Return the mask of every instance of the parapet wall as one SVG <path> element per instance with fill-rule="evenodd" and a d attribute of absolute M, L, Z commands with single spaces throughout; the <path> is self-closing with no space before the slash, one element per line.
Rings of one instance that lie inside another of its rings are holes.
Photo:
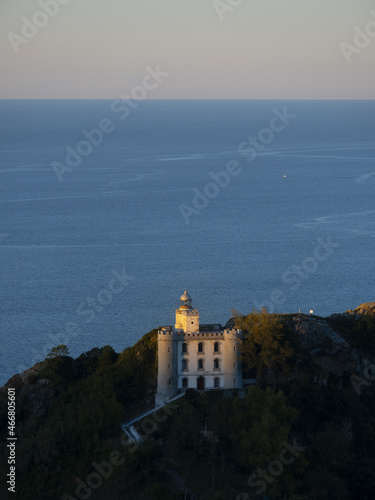
<path fill-rule="evenodd" d="M 242 333 L 241 330 L 229 329 L 221 331 L 209 332 L 195 332 L 187 333 L 182 330 L 176 330 L 171 327 L 164 327 L 158 331 L 158 340 L 180 340 L 187 339 L 192 340 L 197 339 L 201 340 L 205 339 L 210 340 L 214 340 L 215 338 L 219 338 L 223 339 L 228 338 L 237 339 L 242 337 Z"/>

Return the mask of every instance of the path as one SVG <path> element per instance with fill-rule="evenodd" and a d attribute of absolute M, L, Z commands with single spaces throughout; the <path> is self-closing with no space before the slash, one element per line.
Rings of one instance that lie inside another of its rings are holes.
<path fill-rule="evenodd" d="M 121 425 L 122 429 L 128 437 L 130 442 L 136 442 L 140 443 L 144 440 L 142 438 L 136 430 L 133 424 L 149 415 L 150 415 L 159 410 L 165 406 L 171 403 L 184 396 L 186 392 L 183 392 L 168 400 L 164 405 L 156 407 L 129 421 Z"/>

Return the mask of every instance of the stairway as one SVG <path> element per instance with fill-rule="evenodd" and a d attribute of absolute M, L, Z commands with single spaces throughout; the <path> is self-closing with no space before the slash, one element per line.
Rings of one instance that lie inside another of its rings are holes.
<path fill-rule="evenodd" d="M 128 436 L 129 442 L 131 442 L 136 443 L 134 442 L 140 443 L 144 440 L 142 438 L 136 430 L 133 425 L 129 425 L 123 424 L 121 427 L 127 436 Z"/>
<path fill-rule="evenodd" d="M 163 405 L 152 409 L 133 419 L 132 420 L 121 425 L 121 427 L 131 442 L 136 442 L 141 443 L 143 440 L 134 427 L 133 424 L 149 415 L 150 415 L 159 410 L 168 404 L 173 402 L 185 395 L 185 392 L 183 392 L 169 400 Z"/>

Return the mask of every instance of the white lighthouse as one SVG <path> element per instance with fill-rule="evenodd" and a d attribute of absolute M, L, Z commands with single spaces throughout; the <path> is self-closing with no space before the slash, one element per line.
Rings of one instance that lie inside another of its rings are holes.
<path fill-rule="evenodd" d="M 240 358 L 240 354 L 242 339 L 241 330 L 225 329 L 219 324 L 199 325 L 199 311 L 192 307 L 192 300 L 186 289 L 184 293 L 180 298 L 180 306 L 176 311 L 175 327 L 171 326 L 162 327 L 158 332 L 158 375 L 156 401 L 156 406 L 160 406 L 180 391 L 192 388 L 201 391 L 240 388 L 242 387 L 242 370 Z"/>

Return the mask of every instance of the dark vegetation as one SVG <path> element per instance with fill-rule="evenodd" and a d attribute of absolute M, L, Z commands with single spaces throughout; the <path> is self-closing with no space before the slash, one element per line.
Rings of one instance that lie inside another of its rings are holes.
<path fill-rule="evenodd" d="M 327 323 L 351 345 L 355 348 L 363 351 L 375 356 L 375 315 L 363 315 L 359 317 L 355 315 L 335 315 L 327 318 Z"/>
<path fill-rule="evenodd" d="M 57 346 L 38 369 L 38 375 L 31 374 L 26 384 L 15 376 L 9 387 L 15 386 L 17 395 L 17 495 L 7 493 L 2 479 L 0 498 L 15 498 L 24 500 L 89 498 L 93 500 L 119 499 L 146 500 L 152 499 L 177 500 L 184 498 L 167 472 L 170 468 L 178 472 L 188 487 L 202 500 L 244 500 L 248 498 L 294 500 L 373 500 L 375 488 L 375 389 L 373 384 L 357 395 L 348 374 L 330 375 L 324 383 L 320 383 L 319 368 L 312 358 L 301 350 L 291 328 L 289 317 L 271 316 L 265 311 L 244 317 L 236 314 L 235 321 L 244 330 L 243 359 L 245 372 L 256 376 L 258 384 L 241 391 L 198 392 L 190 390 L 156 418 L 150 418 L 135 425 L 146 440 L 140 445 L 126 444 L 120 424 L 153 407 L 157 368 L 156 330 L 149 332 L 134 346 L 118 354 L 109 346 L 93 349 L 72 360 L 64 346 Z M 375 355 L 375 330 L 374 317 L 355 318 L 343 315 L 327 319 L 331 326 L 354 347 Z M 6 394 L 4 390 L 0 394 L 0 425 L 2 443 L 7 435 Z M 0 474 L 3 479 L 8 471 L 6 450 L 2 446 L 0 458 Z M 45 402 L 38 415 L 33 404 L 35 398 Z M 282 377 L 288 382 L 280 385 Z"/>

